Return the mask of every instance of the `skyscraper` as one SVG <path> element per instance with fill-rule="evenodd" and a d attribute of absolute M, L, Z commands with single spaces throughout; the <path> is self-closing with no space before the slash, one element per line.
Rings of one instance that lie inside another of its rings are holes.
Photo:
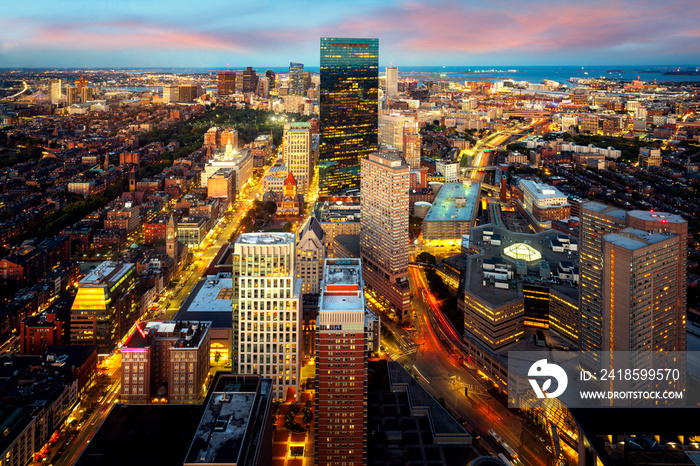
<path fill-rule="evenodd" d="M 408 121 L 404 123 L 403 134 L 403 154 L 407 163 L 411 169 L 419 169 L 420 167 L 422 144 L 422 137 L 420 133 L 420 125 L 418 121 Z"/>
<path fill-rule="evenodd" d="M 258 77 L 255 70 L 254 70 L 249 66 L 243 71 L 242 76 L 242 87 L 241 92 L 245 94 L 250 93 L 254 93 L 257 91 L 258 81 Z"/>
<path fill-rule="evenodd" d="M 603 351 L 686 351 L 686 256 L 687 222 L 679 215 L 641 211 L 627 212 L 628 227 L 604 236 L 603 259 L 605 266 L 603 270 Z"/>
<path fill-rule="evenodd" d="M 686 255 L 687 221 L 676 215 L 643 211 L 627 211 L 595 202 L 587 202 L 581 206 L 580 237 L 580 280 L 579 303 L 580 309 L 579 346 L 582 351 L 591 352 L 591 360 L 596 360 L 598 351 L 623 350 L 685 350 L 686 302 Z"/>
<path fill-rule="evenodd" d="M 342 38 L 321 38 L 320 77 L 320 119 L 321 139 L 319 164 L 320 170 L 320 194 L 324 195 L 340 193 L 359 188 L 359 177 L 360 159 L 378 148 L 378 39 Z"/>
<path fill-rule="evenodd" d="M 51 79 L 49 85 L 50 96 L 50 100 L 52 104 L 58 104 L 62 96 L 62 79 Z"/>
<path fill-rule="evenodd" d="M 398 71 L 397 67 L 390 66 L 386 68 L 386 97 L 392 97 L 398 95 Z"/>
<path fill-rule="evenodd" d="M 221 97 L 227 96 L 236 93 L 236 72 L 218 72 L 218 96 Z"/>
<path fill-rule="evenodd" d="M 300 296 L 302 280 L 296 278 L 295 234 L 290 233 L 244 233 L 239 236 L 233 246 L 233 330 L 234 366 L 239 374 L 259 374 L 273 379 L 275 400 L 283 401 L 289 396 L 298 394 L 301 356 L 301 307 Z"/>
<path fill-rule="evenodd" d="M 301 63 L 290 62 L 289 69 L 289 85 L 288 83 L 289 94 L 294 95 L 304 95 L 304 65 Z"/>
<path fill-rule="evenodd" d="M 367 285 L 389 301 L 400 321 L 405 321 L 408 317 L 410 306 L 410 296 L 407 279 L 408 269 L 408 252 L 409 234 L 408 230 L 409 210 L 409 186 L 410 182 L 409 167 L 398 153 L 394 151 L 372 153 L 361 161 L 361 222 L 360 241 L 363 275 Z"/>
<path fill-rule="evenodd" d="M 366 313 L 360 261 L 356 259 L 326 259 L 317 323 L 315 378 L 316 402 L 315 465 L 366 465 L 367 419 L 367 358 L 365 348 L 367 338 L 366 323 Z"/>
<path fill-rule="evenodd" d="M 289 170 L 297 181 L 300 192 L 306 195 L 309 189 L 312 177 L 313 170 L 313 166 L 311 154 L 312 150 L 311 143 L 311 127 L 309 122 L 297 122 L 285 124 L 283 138 L 284 158 Z"/>

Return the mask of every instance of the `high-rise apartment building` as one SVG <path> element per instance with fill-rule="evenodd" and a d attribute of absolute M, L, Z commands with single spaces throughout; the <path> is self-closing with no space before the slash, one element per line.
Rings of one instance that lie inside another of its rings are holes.
<path fill-rule="evenodd" d="M 398 152 L 392 151 L 372 153 L 361 161 L 361 220 L 360 241 L 363 275 L 367 285 L 389 301 L 400 321 L 405 321 L 408 317 L 410 305 L 410 297 L 407 278 L 409 257 L 408 253 L 409 233 L 408 234 L 410 169 Z"/>
<path fill-rule="evenodd" d="M 297 182 L 299 191 L 305 195 L 308 193 L 313 174 L 312 151 L 311 125 L 307 122 L 297 122 L 285 124 L 284 129 L 283 140 L 284 160 Z"/>
<path fill-rule="evenodd" d="M 398 71 L 397 67 L 391 66 L 386 68 L 386 97 L 392 97 L 398 95 Z"/>
<path fill-rule="evenodd" d="M 404 158 L 411 169 L 419 169 L 420 165 L 422 145 L 422 137 L 420 133 L 420 123 L 414 120 L 412 121 L 407 121 L 404 123 L 403 134 L 403 152 Z"/>
<path fill-rule="evenodd" d="M 289 69 L 289 80 L 288 87 L 290 95 L 296 95 L 303 96 L 305 88 L 304 83 L 304 65 L 301 63 L 290 62 Z"/>
<path fill-rule="evenodd" d="M 190 102 L 194 101 L 198 99 L 201 93 L 201 88 L 199 84 L 182 84 L 178 86 L 178 98 L 180 102 Z"/>
<path fill-rule="evenodd" d="M 365 348 L 367 338 L 365 301 L 363 293 L 362 268 L 359 259 L 326 259 L 317 322 L 315 377 L 316 400 L 315 451 L 315 465 L 366 465 L 367 419 L 367 355 Z"/>
<path fill-rule="evenodd" d="M 137 294 L 137 274 L 134 264 L 114 262 L 104 262 L 94 269 L 79 282 L 76 297 L 71 308 L 70 341 L 71 345 L 97 345 L 99 352 L 110 352 L 126 334 L 138 317 L 139 301 Z"/>
<path fill-rule="evenodd" d="M 324 195 L 345 192 L 359 188 L 360 180 L 360 159 L 378 149 L 378 39 L 342 38 L 321 38 L 320 77 L 320 121 L 321 139 L 319 165 L 320 169 L 320 194 Z"/>
<path fill-rule="evenodd" d="M 686 256 L 687 222 L 681 217 L 672 214 L 642 211 L 627 211 L 595 202 L 589 202 L 581 205 L 580 230 L 580 281 L 579 302 L 580 310 L 579 333 L 579 346 L 582 351 L 592 352 L 592 360 L 597 359 L 596 352 L 614 350 L 665 350 L 684 351 L 686 346 L 685 337 L 687 298 L 686 277 Z"/>
<path fill-rule="evenodd" d="M 275 89 L 277 85 L 276 77 L 276 73 L 272 70 L 268 70 L 264 73 L 267 78 L 268 76 L 270 89 Z"/>
<path fill-rule="evenodd" d="M 228 72 L 218 72 L 218 97 L 224 97 L 236 93 L 236 73 L 227 71 Z"/>
<path fill-rule="evenodd" d="M 296 277 L 295 233 L 244 233 L 239 236 L 233 246 L 233 330 L 234 366 L 239 374 L 260 374 L 273 380 L 275 400 L 282 401 L 298 394 L 301 356 L 301 280 Z"/>

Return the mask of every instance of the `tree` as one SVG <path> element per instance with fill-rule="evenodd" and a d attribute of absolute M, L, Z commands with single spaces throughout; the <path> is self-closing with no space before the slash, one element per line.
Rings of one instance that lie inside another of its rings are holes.
<path fill-rule="evenodd" d="M 277 209 L 277 206 L 275 202 L 270 200 L 265 202 L 264 203 L 262 207 L 263 211 L 270 215 L 274 215 Z"/>
<path fill-rule="evenodd" d="M 427 252 L 422 252 L 416 256 L 419 262 L 421 262 L 434 265 L 436 264 L 436 257 L 431 254 Z"/>
<path fill-rule="evenodd" d="M 289 222 L 288 222 L 284 224 L 283 229 L 284 232 L 293 232 L 294 228 L 294 227 L 293 223 Z"/>

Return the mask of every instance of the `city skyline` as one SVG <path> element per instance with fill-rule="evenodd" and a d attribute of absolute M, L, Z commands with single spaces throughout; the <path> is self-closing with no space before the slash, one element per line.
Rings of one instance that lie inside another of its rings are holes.
<path fill-rule="evenodd" d="M 62 2 L 60 11 L 46 2 L 6 7 L 5 18 L 0 19 L 0 61 L 7 67 L 128 67 L 159 66 L 184 67 L 238 67 L 244 62 L 256 66 L 283 65 L 291 60 L 313 67 L 318 66 L 317 48 L 320 37 L 377 37 L 382 43 L 381 65 L 459 65 L 473 62 L 484 66 L 523 65 L 690 64 L 700 62 L 699 34 L 694 20 L 700 13 L 700 5 L 682 0 L 661 4 L 623 0 L 613 3 L 589 4 L 584 8 L 571 2 L 552 3 L 544 1 L 513 2 L 505 8 L 446 0 L 437 4 L 392 2 L 379 6 L 363 1 L 350 3 L 326 2 L 320 5 L 268 2 L 262 5 L 237 5 L 209 3 L 210 8 L 195 13 L 158 1 L 135 5 L 132 1 L 85 7 L 82 1 Z"/>

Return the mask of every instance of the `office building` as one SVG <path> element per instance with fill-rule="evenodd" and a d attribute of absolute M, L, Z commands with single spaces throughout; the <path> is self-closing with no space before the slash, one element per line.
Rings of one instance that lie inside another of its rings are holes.
<path fill-rule="evenodd" d="M 296 95 L 303 96 L 305 91 L 304 80 L 304 65 L 301 63 L 290 62 L 289 69 L 289 76 L 288 91 L 290 95 Z"/>
<path fill-rule="evenodd" d="M 581 273 L 579 338 L 581 350 L 592 352 L 592 360 L 597 359 L 596 352 L 622 348 L 632 351 L 637 349 L 682 351 L 686 350 L 687 260 L 686 253 L 687 223 L 682 217 L 668 213 L 640 211 L 626 211 L 595 202 L 589 202 L 581 205 L 581 220 L 579 225 L 581 238 Z"/>
<path fill-rule="evenodd" d="M 70 341 L 71 345 L 97 345 L 99 353 L 110 353 L 129 330 L 138 317 L 139 301 L 137 294 L 137 274 L 134 264 L 107 261 L 102 263 L 79 281 L 76 297 L 71 308 Z"/>
<path fill-rule="evenodd" d="M 234 367 L 239 374 L 258 374 L 272 379 L 274 386 L 274 400 L 279 401 L 295 399 L 299 388 L 301 352 L 301 280 L 296 277 L 295 233 L 244 233 L 239 236 L 233 246 L 232 260 L 233 280 L 233 329 Z"/>
<path fill-rule="evenodd" d="M 518 207 L 525 215 L 537 231 L 550 228 L 553 220 L 565 220 L 569 218 L 571 207 L 568 201 L 568 197 L 559 191 L 556 187 L 530 180 L 520 180 L 519 187 L 523 194 L 522 201 L 518 200 Z"/>
<path fill-rule="evenodd" d="M 562 348 L 575 348 L 577 340 L 578 317 L 578 293 L 579 269 L 575 266 L 579 247 L 576 238 L 551 229 L 535 234 L 514 232 L 491 224 L 475 227 L 470 233 L 469 249 L 471 253 L 468 257 L 464 277 L 464 341 L 471 363 L 502 389 L 506 388 L 507 358 L 509 351 L 539 350 L 535 340 L 543 344 L 545 340 Z"/>
<path fill-rule="evenodd" d="M 420 164 L 422 145 L 422 137 L 420 133 L 420 123 L 415 120 L 404 122 L 403 135 L 403 154 L 404 158 L 411 169 L 420 169 Z"/>
<path fill-rule="evenodd" d="M 62 79 L 51 79 L 49 82 L 49 92 L 51 104 L 58 104 L 63 96 L 62 89 Z"/>
<path fill-rule="evenodd" d="M 390 98 L 398 95 L 398 71 L 397 67 L 391 66 L 386 68 L 386 97 Z"/>
<path fill-rule="evenodd" d="M 367 335 L 365 331 L 366 309 L 363 291 L 362 268 L 359 259 L 326 259 L 317 323 L 315 374 L 316 406 L 315 443 L 315 465 L 362 465 L 367 463 L 366 451 L 367 445 L 367 354 L 365 350 Z"/>
<path fill-rule="evenodd" d="M 243 94 L 254 93 L 257 91 L 258 83 L 258 77 L 256 71 L 249 66 L 243 72 L 238 74 L 241 76 L 241 87 L 239 91 L 243 93 Z"/>
<path fill-rule="evenodd" d="M 198 99 L 201 93 L 201 88 L 199 84 L 182 84 L 178 86 L 178 101 L 183 102 L 192 102 Z"/>
<path fill-rule="evenodd" d="M 358 189 L 360 184 L 360 159 L 378 149 L 378 39 L 340 38 L 321 38 L 320 77 L 320 121 L 321 139 L 319 164 L 320 174 L 320 194 L 325 195 L 345 192 Z"/>
<path fill-rule="evenodd" d="M 407 279 L 408 269 L 408 250 L 409 236 L 408 229 L 409 207 L 409 167 L 397 152 L 385 151 L 371 154 L 361 160 L 361 187 L 362 191 L 360 245 L 364 279 L 369 287 L 388 300 L 400 321 L 407 321 L 410 307 L 410 296 Z"/>
<path fill-rule="evenodd" d="M 644 168 L 649 168 L 653 166 L 661 166 L 662 159 L 661 154 L 661 150 L 656 148 L 650 147 L 642 147 L 639 151 L 639 165 Z"/>
<path fill-rule="evenodd" d="M 320 284 L 323 277 L 323 268 L 326 255 L 325 234 L 323 229 L 315 217 L 312 215 L 299 231 L 297 235 L 298 238 L 296 246 L 297 264 L 297 278 L 302 279 L 302 294 L 315 294 L 320 292 Z"/>
<path fill-rule="evenodd" d="M 480 189 L 480 183 L 473 183 L 468 180 L 461 183 L 452 183 L 443 185 L 440 189 L 423 221 L 422 228 L 423 239 L 430 245 L 437 245 L 439 240 L 445 240 L 455 242 L 461 242 L 461 238 L 468 234 L 476 219 L 479 205 Z"/>
<path fill-rule="evenodd" d="M 285 124 L 284 128 L 283 141 L 284 159 L 289 171 L 293 174 L 298 186 L 299 192 L 305 195 L 308 193 L 313 175 L 312 145 L 311 130 L 310 122 L 297 122 Z"/>
<path fill-rule="evenodd" d="M 218 87 L 218 96 L 223 97 L 237 93 L 236 92 L 236 73 L 227 71 L 228 72 L 218 72 L 218 79 L 217 83 Z"/>
<path fill-rule="evenodd" d="M 252 178 L 254 157 L 249 149 L 245 149 L 237 150 L 232 143 L 225 144 L 225 150 L 216 150 L 211 154 L 211 158 L 206 164 L 200 175 L 200 186 L 206 188 L 208 185 L 209 178 L 222 168 L 227 168 L 232 169 L 234 173 L 236 194 L 240 193 L 244 186 Z"/>
<path fill-rule="evenodd" d="M 276 74 L 273 70 L 268 70 L 265 72 L 265 76 L 269 79 L 269 85 L 271 90 L 276 89 L 277 85 Z"/>
<path fill-rule="evenodd" d="M 121 401 L 136 404 L 155 402 L 186 403 L 196 403 L 204 396 L 210 365 L 210 332 L 211 322 L 187 321 L 163 322 L 151 321 L 139 323 L 121 348 Z"/>
<path fill-rule="evenodd" d="M 163 86 L 163 102 L 167 104 L 167 103 L 178 102 L 179 100 L 179 89 L 178 85 L 174 84 L 167 84 Z"/>
<path fill-rule="evenodd" d="M 407 115 L 403 115 L 399 113 L 392 113 L 390 114 L 382 114 L 380 118 L 379 137 L 380 143 L 391 147 L 403 152 L 404 148 L 404 133 L 406 123 L 416 120 L 414 116 Z"/>
<path fill-rule="evenodd" d="M 200 422 L 182 466 L 217 465 L 239 465 L 262 466 L 272 464 L 272 442 L 273 438 L 272 407 L 272 381 L 268 378 L 262 378 L 258 376 L 224 374 L 219 372 L 214 380 L 212 390 Z"/>
<path fill-rule="evenodd" d="M 361 228 L 361 207 L 358 201 L 343 201 L 335 203 L 324 202 L 317 211 L 317 217 L 325 234 L 325 242 L 328 257 L 338 257 L 335 253 L 335 237 L 342 235 L 359 236 Z"/>

